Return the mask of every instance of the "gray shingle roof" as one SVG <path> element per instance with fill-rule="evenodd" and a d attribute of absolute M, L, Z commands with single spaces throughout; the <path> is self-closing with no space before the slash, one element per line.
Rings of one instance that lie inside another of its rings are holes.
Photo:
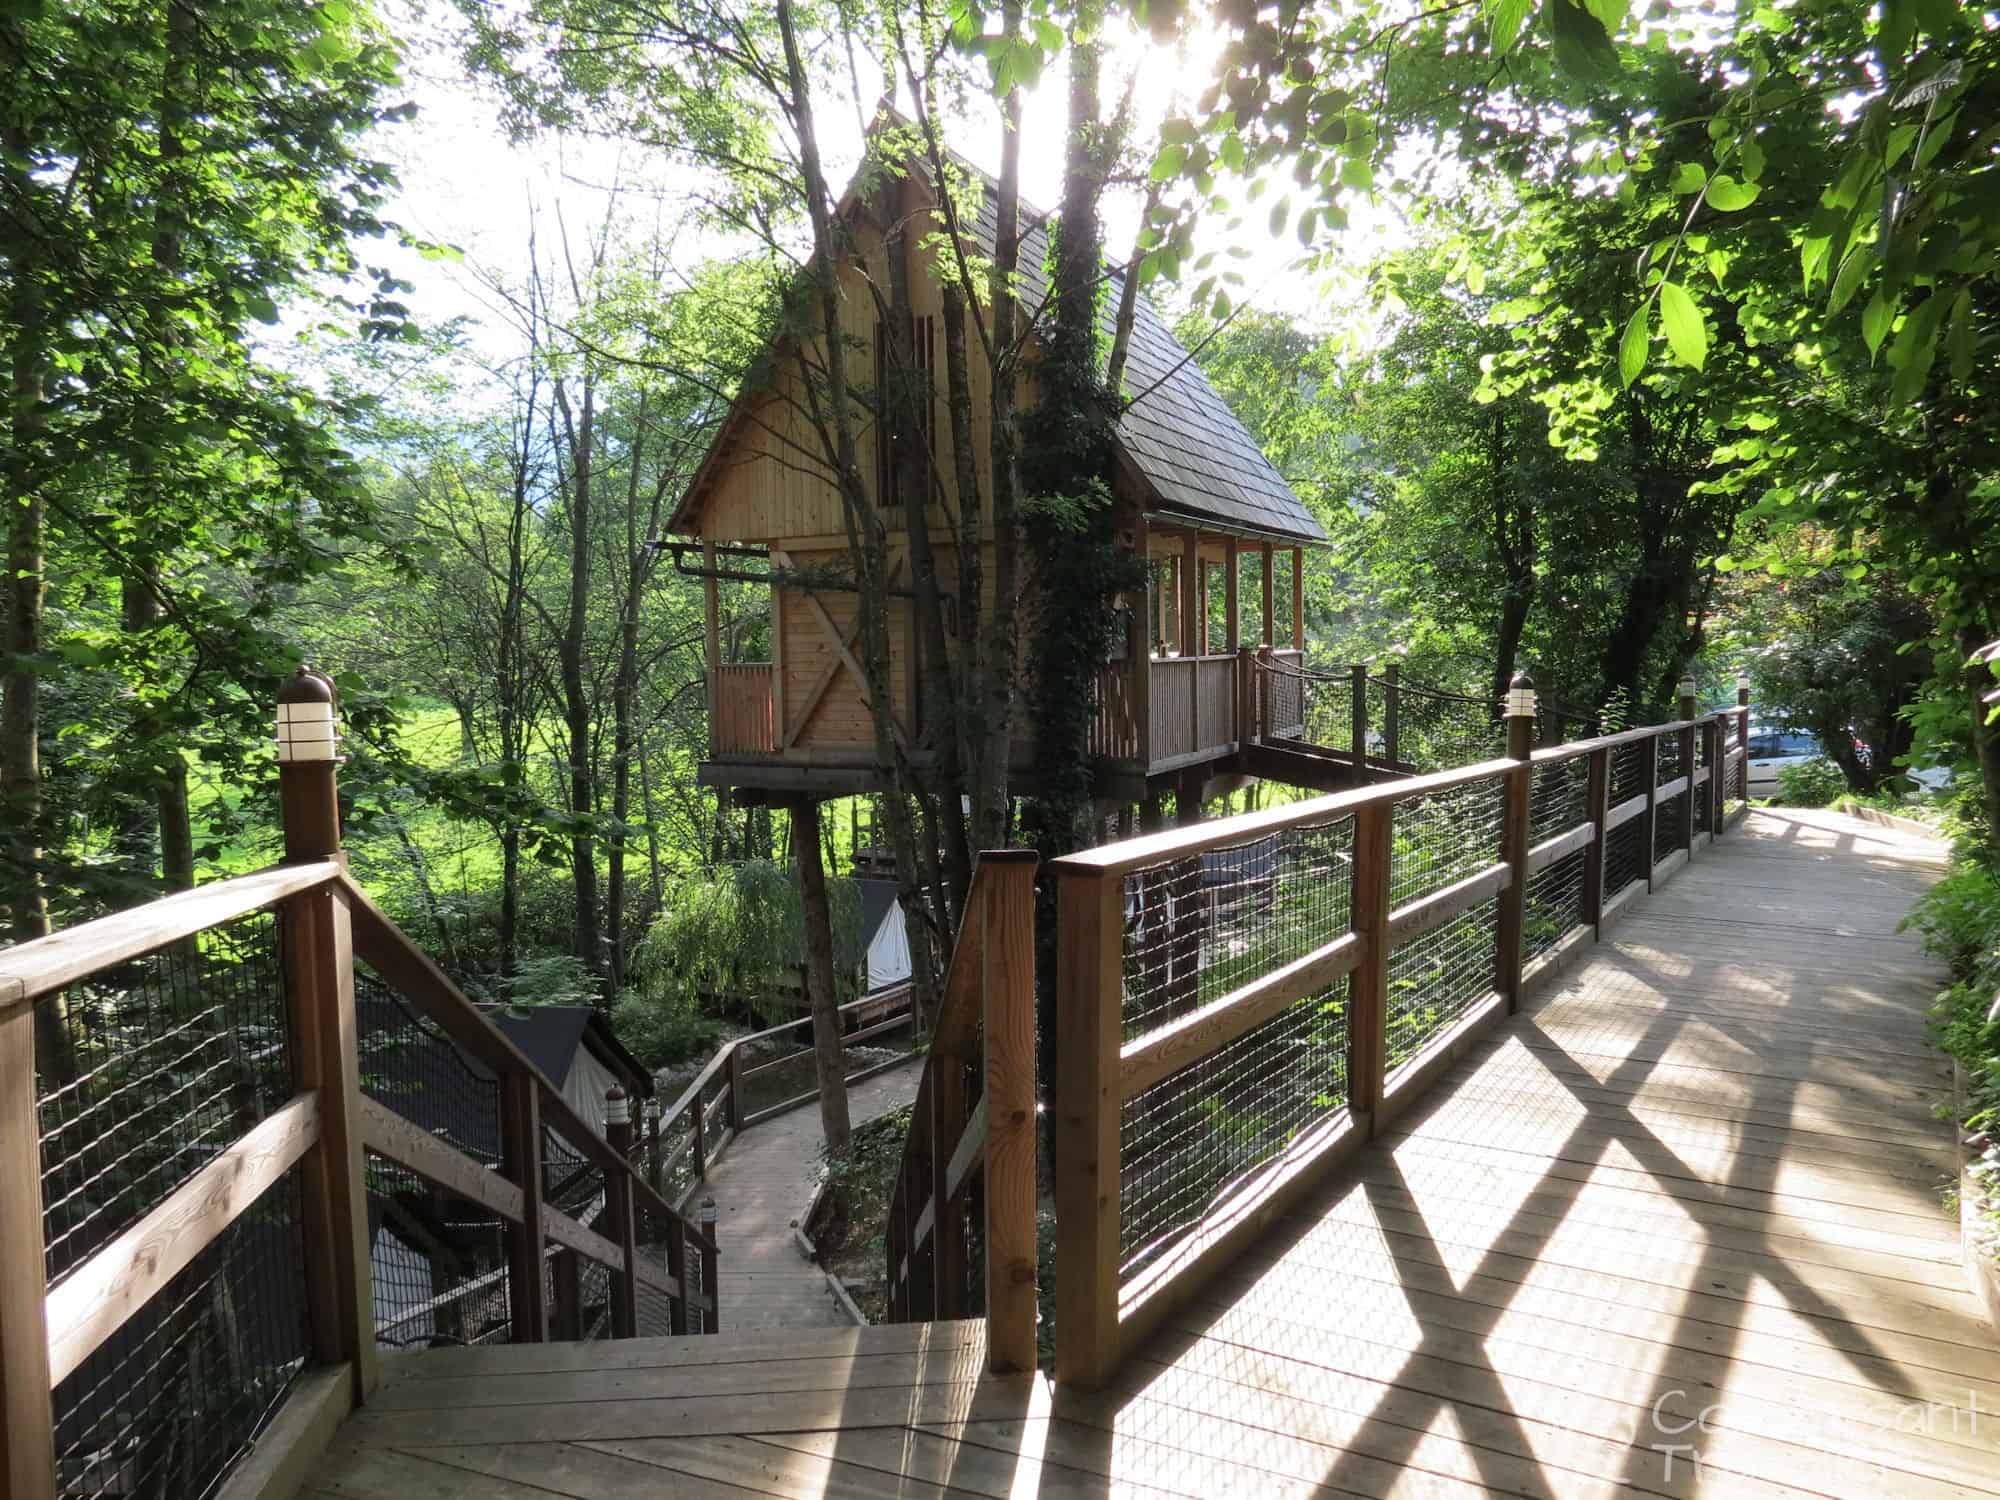
<path fill-rule="evenodd" d="M 1138 298 L 1124 381 L 1127 393 L 1139 397 L 1120 419 L 1116 433 L 1123 452 L 1158 495 L 1158 507 L 1182 517 L 1281 538 L 1324 543 L 1328 536 L 1143 295 Z M 1048 241 L 1041 216 L 1024 206 L 1019 266 L 1023 308 L 1037 310 L 1047 300 Z M 975 233 L 982 254 L 992 255 L 998 223 L 991 181 L 987 181 Z M 1102 305 L 1106 340 L 1112 335 L 1122 282 L 1114 276 Z"/>

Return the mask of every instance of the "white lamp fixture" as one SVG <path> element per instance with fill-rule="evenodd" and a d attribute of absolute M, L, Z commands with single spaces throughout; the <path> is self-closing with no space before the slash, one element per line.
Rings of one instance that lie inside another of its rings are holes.
<path fill-rule="evenodd" d="M 1748 675 L 1740 673 L 1736 679 L 1736 686 L 1739 692 L 1749 692 L 1751 685 L 1751 681 Z"/>
<path fill-rule="evenodd" d="M 631 1122 L 630 1100 L 623 1088 L 614 1084 L 608 1089 L 605 1097 L 607 1126 L 628 1126 Z"/>
<path fill-rule="evenodd" d="M 649 1097 L 644 1102 L 642 1108 L 642 1117 L 649 1125 L 657 1122 L 661 1116 L 662 1110 L 661 1103 L 657 1097 Z"/>
<path fill-rule="evenodd" d="M 706 1196 L 701 1200 L 698 1210 L 697 1221 L 706 1228 L 712 1230 L 718 1219 L 718 1212 L 716 1202 L 712 1196 Z"/>
<path fill-rule="evenodd" d="M 1505 700 L 1504 711 L 1506 717 L 1535 717 L 1537 710 L 1537 697 L 1532 680 L 1525 674 L 1517 674 L 1511 681 Z"/>
<path fill-rule="evenodd" d="M 303 665 L 282 686 L 277 696 L 276 750 L 280 765 L 337 763 L 341 760 L 336 720 L 336 692 L 330 678 Z"/>
<path fill-rule="evenodd" d="M 1679 696 L 1684 699 L 1691 699 L 1696 696 L 1697 686 L 1695 679 L 1691 676 L 1681 678 L 1677 685 L 1677 691 Z"/>

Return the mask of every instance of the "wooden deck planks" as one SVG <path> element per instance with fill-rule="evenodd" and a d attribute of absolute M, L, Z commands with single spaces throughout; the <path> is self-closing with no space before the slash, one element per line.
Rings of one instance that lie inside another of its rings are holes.
<path fill-rule="evenodd" d="M 318 1495 L 555 1496 L 602 1500 L 640 1494 L 903 1495 L 1757 1496 L 1759 1500 L 1929 1500 L 2000 1493 L 2000 1345 L 1960 1280 L 1955 1229 L 1936 1196 L 1952 1143 L 1930 1108 L 1949 1082 L 1923 1035 L 1935 976 L 1895 924 L 1941 863 L 1934 846 L 1831 815 L 1758 812 L 1625 916 L 1549 991 L 1170 1320 L 1099 1393 L 983 1377 L 979 1323 L 726 1334 L 716 1339 L 437 1352 L 389 1362 L 394 1381 L 344 1428 Z"/>

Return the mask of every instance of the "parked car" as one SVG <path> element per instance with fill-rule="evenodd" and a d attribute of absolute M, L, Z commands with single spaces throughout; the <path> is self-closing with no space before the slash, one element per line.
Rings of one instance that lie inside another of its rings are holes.
<path fill-rule="evenodd" d="M 1771 798 L 1779 793 L 1779 774 L 1784 767 L 1804 764 L 1823 755 L 1823 748 L 1817 736 L 1806 732 L 1752 724 L 1747 745 L 1747 794 L 1753 798 Z"/>

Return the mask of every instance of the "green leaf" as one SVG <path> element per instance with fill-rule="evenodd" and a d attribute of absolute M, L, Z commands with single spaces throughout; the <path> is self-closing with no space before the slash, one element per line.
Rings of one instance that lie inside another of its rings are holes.
<path fill-rule="evenodd" d="M 1864 308 L 1862 316 L 1862 334 L 1873 361 L 1894 319 L 1896 308 L 1885 296 L 1883 288 L 1878 288 Z"/>
<path fill-rule="evenodd" d="M 1709 206 L 1724 212 L 1733 212 L 1749 206 L 1759 195 L 1760 189 L 1754 184 L 1742 182 L 1726 174 L 1718 174 L 1709 182 L 1706 200 Z"/>
<path fill-rule="evenodd" d="M 1268 222 L 1270 234 L 1275 237 L 1283 233 L 1288 220 L 1290 211 L 1289 196 L 1284 196 L 1274 203 L 1271 209 Z"/>
<path fill-rule="evenodd" d="M 1620 342 L 1619 359 L 1621 381 L 1628 389 L 1644 369 L 1648 357 L 1651 335 L 1651 300 L 1641 304 L 1628 322 Z"/>
<path fill-rule="evenodd" d="M 1542 12 L 1548 23 L 1558 64 L 1565 71 L 1584 79 L 1599 79 L 1615 75 L 1620 67 L 1618 54 L 1603 23 L 1573 0 L 1552 0 Z"/>
<path fill-rule="evenodd" d="M 1520 37 L 1531 8 L 1531 0 L 1496 0 L 1489 12 L 1490 43 L 1494 53 L 1503 54 L 1512 49 Z"/>
<path fill-rule="evenodd" d="M 1888 360 L 1897 371 L 1891 390 L 1891 400 L 1900 405 L 1907 404 L 1920 394 L 1935 360 L 1937 334 L 1944 310 L 1943 297 L 1934 293 L 1914 309 L 1904 322 L 1889 350 Z"/>
<path fill-rule="evenodd" d="M 1704 320 L 1692 297 L 1681 284 L 1664 280 L 1658 288 L 1663 329 L 1677 358 L 1698 370 L 1704 369 L 1708 343 L 1708 336 Z"/>
<path fill-rule="evenodd" d="M 1947 340 L 1951 375 L 1954 381 L 1963 382 L 1970 378 L 1974 363 L 1974 339 L 1971 320 L 1970 287 L 1961 287 L 1952 303 L 1948 321 Z"/>
<path fill-rule="evenodd" d="M 1707 183 L 1707 173 L 1701 162 L 1687 161 L 1677 165 L 1670 181 L 1670 189 L 1677 194 L 1688 194 L 1699 192 Z"/>
<path fill-rule="evenodd" d="M 1754 183 L 1761 177 L 1765 163 L 1765 152 L 1761 145 L 1753 139 L 1746 139 L 1741 142 L 1738 152 L 1739 163 L 1745 180 Z"/>
<path fill-rule="evenodd" d="M 1465 273 L 1465 283 L 1469 291 L 1476 296 L 1483 293 L 1486 283 L 1486 273 L 1484 267 L 1476 262 L 1467 265 Z"/>
<path fill-rule="evenodd" d="M 1830 292 L 1828 308 L 1829 314 L 1837 314 L 1854 296 L 1874 263 L 1874 255 L 1866 247 L 1859 247 L 1849 253 L 1841 265 Z"/>
<path fill-rule="evenodd" d="M 1364 193 L 1372 191 L 1373 185 L 1372 169 L 1366 158 L 1358 157 L 1348 157 L 1343 163 L 1341 170 L 1341 180 L 1348 188 Z"/>
<path fill-rule="evenodd" d="M 1164 182 L 1178 174 L 1186 164 L 1188 154 L 1186 146 L 1178 144 L 1165 146 L 1156 157 L 1150 172 L 1150 181 L 1156 184 Z"/>

